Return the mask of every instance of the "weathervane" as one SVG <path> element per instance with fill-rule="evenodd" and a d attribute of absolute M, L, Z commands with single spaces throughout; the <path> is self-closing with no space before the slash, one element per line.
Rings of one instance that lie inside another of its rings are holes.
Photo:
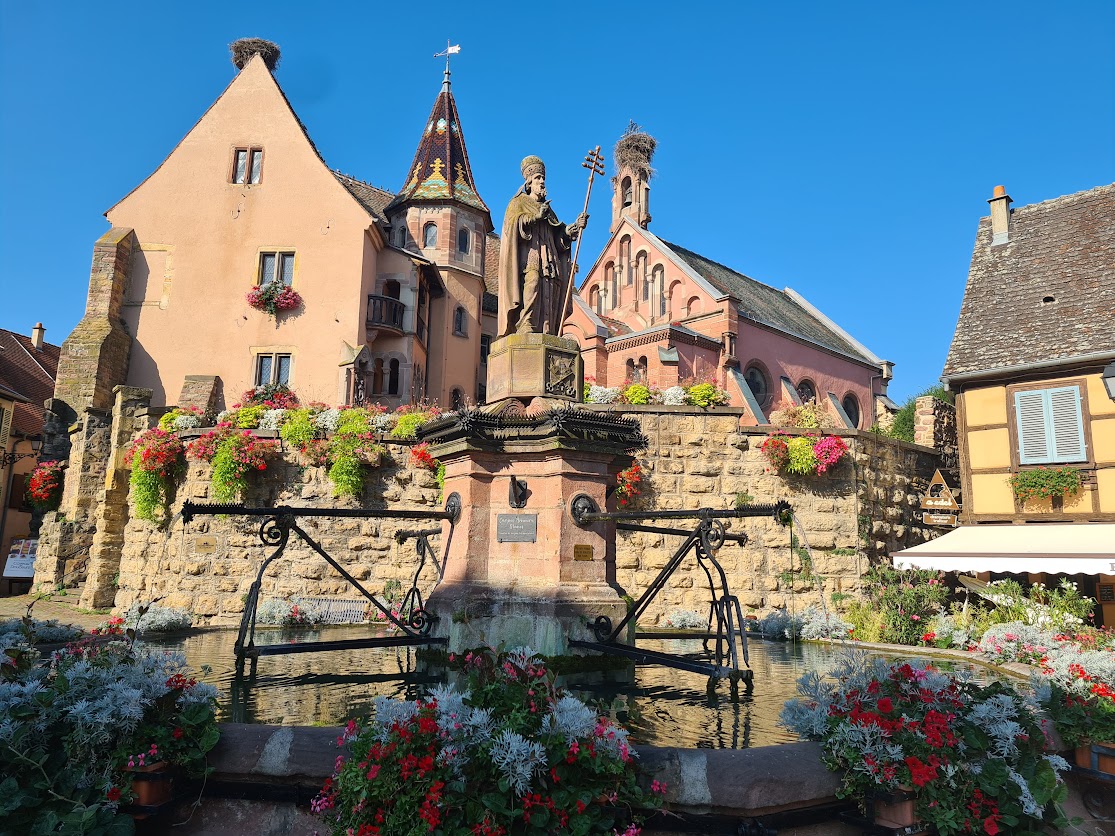
<path fill-rule="evenodd" d="M 448 83 L 450 75 L 450 55 L 459 54 L 461 50 L 461 45 L 451 45 L 451 39 L 447 39 L 447 50 L 435 53 L 434 57 L 446 57 L 445 76 L 445 82 Z"/>

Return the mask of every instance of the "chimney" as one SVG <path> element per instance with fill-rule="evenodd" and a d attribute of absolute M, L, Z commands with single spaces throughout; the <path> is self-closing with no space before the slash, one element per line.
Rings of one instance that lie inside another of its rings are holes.
<path fill-rule="evenodd" d="M 1006 244 L 1009 239 L 1010 211 L 1011 198 L 1007 194 L 1004 185 L 996 185 L 993 192 L 993 198 L 988 201 L 991 206 L 992 236 L 992 246 Z"/>
<path fill-rule="evenodd" d="M 32 346 L 37 350 L 42 350 L 44 342 L 44 337 L 45 329 L 41 322 L 37 322 L 32 330 L 31 337 Z"/>

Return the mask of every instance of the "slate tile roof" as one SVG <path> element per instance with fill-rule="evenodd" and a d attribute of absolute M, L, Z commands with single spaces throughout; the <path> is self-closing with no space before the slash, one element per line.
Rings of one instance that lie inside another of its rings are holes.
<path fill-rule="evenodd" d="M 608 332 L 608 338 L 612 337 L 621 336 L 633 333 L 633 329 L 622 321 L 600 315 L 598 315 L 599 319 L 603 322 Z"/>
<path fill-rule="evenodd" d="M 676 255 L 713 286 L 737 301 L 740 314 L 745 317 L 867 363 L 874 366 L 875 362 L 842 336 L 796 302 L 787 294 L 678 245 L 663 241 Z"/>
<path fill-rule="evenodd" d="M 963 303 L 944 371 L 944 376 L 1072 357 L 1107 350 L 1115 350 L 1115 183 L 1012 210 L 1008 243 L 993 247 L 990 217 L 980 219 Z"/>
<path fill-rule="evenodd" d="M 53 396 L 60 347 L 44 342 L 41 351 L 34 348 L 29 337 L 0 329 L 0 386 L 17 392 L 28 399 L 29 403 L 15 403 L 11 429 L 13 434 L 28 436 L 39 435 L 44 421 L 43 402 Z"/>
<path fill-rule="evenodd" d="M 334 175 L 337 179 L 370 214 L 383 224 L 387 225 L 387 218 L 384 210 L 394 197 L 392 193 L 338 172 L 334 171 Z"/>

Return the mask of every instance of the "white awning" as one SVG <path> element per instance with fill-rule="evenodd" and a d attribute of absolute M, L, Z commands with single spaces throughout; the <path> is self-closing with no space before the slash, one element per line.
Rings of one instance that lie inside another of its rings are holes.
<path fill-rule="evenodd" d="M 936 539 L 892 554 L 896 567 L 911 567 L 946 571 L 1073 574 L 1115 574 L 1115 524 L 1090 523 L 1086 524 L 1045 524 L 975 525 L 958 528 Z"/>

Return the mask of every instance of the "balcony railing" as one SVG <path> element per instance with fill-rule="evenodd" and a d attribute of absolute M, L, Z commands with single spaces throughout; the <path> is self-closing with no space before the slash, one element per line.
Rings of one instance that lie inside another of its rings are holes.
<path fill-rule="evenodd" d="M 404 319 L 405 305 L 400 301 L 391 297 L 376 295 L 368 295 L 368 307 L 367 328 L 386 328 L 402 332 Z"/>

